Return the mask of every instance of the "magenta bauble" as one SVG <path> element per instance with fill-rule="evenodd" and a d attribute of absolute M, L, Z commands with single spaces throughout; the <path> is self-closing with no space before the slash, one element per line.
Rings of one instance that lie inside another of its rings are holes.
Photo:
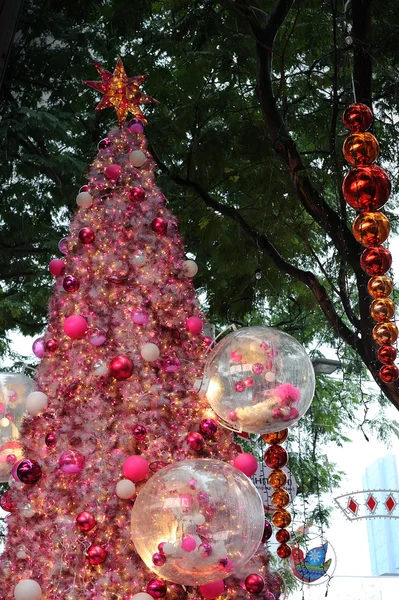
<path fill-rule="evenodd" d="M 135 119 L 130 120 L 128 124 L 127 125 L 127 129 L 132 133 L 142 133 L 144 129 L 143 123 L 139 120 L 135 118 Z"/>
<path fill-rule="evenodd" d="M 56 437 L 54 433 L 53 432 L 49 432 L 45 437 L 45 443 L 47 447 L 52 448 L 56 446 Z"/>
<path fill-rule="evenodd" d="M 152 561 L 155 566 L 162 566 L 164 565 L 166 561 L 166 557 L 163 553 L 159 552 L 155 553 L 154 553 L 152 557 Z"/>
<path fill-rule="evenodd" d="M 139 424 L 135 426 L 133 430 L 133 435 L 140 441 L 142 441 L 145 437 L 147 434 L 147 428 L 142 425 Z"/>
<path fill-rule="evenodd" d="M 203 597 L 207 600 L 212 600 L 224 593 L 225 587 L 223 580 L 218 580 L 213 582 L 205 584 L 199 586 L 199 591 Z"/>
<path fill-rule="evenodd" d="M 59 276 L 63 274 L 65 268 L 65 264 L 63 260 L 61 259 L 54 259 L 52 260 L 51 260 L 48 266 L 49 272 L 54 276 Z"/>
<path fill-rule="evenodd" d="M 95 232 L 90 227 L 86 226 L 86 227 L 81 228 L 78 233 L 78 237 L 81 243 L 86 245 L 90 244 L 94 241 L 95 237 Z"/>
<path fill-rule="evenodd" d="M 114 358 L 110 363 L 109 367 L 109 371 L 111 376 L 118 380 L 123 380 L 128 378 L 132 375 L 133 371 L 133 361 L 129 357 L 121 355 Z"/>
<path fill-rule="evenodd" d="M 11 497 L 10 490 L 6 490 L 0 497 L 0 506 L 4 511 L 12 513 L 16 508 L 14 504 L 11 499 Z"/>
<path fill-rule="evenodd" d="M 132 319 L 133 323 L 140 325 L 141 325 L 145 324 L 148 320 L 149 318 L 148 314 L 144 311 L 137 311 L 132 314 Z"/>
<path fill-rule="evenodd" d="M 264 580 L 262 576 L 256 573 L 247 576 L 245 580 L 245 587 L 248 592 L 252 594 L 259 594 L 263 589 L 265 584 Z"/>
<path fill-rule="evenodd" d="M 262 537 L 262 543 L 264 543 L 269 540 L 272 534 L 273 530 L 271 523 L 267 520 L 265 520 L 263 536 Z"/>
<path fill-rule="evenodd" d="M 131 201 L 134 202 L 140 202 L 144 200 L 145 198 L 145 192 L 143 188 L 139 186 L 135 186 L 128 192 L 128 196 Z"/>
<path fill-rule="evenodd" d="M 144 480 L 147 476 L 149 472 L 149 465 L 146 459 L 139 455 L 130 456 L 123 464 L 123 475 L 135 483 Z"/>
<path fill-rule="evenodd" d="M 18 464 L 16 471 L 18 480 L 25 484 L 34 485 L 41 479 L 42 475 L 42 470 L 40 466 L 36 461 L 28 459 L 24 459 L 15 464 Z"/>
<path fill-rule="evenodd" d="M 208 437 L 210 437 L 214 436 L 217 432 L 218 428 L 218 424 L 217 423 L 214 419 L 208 418 L 203 420 L 202 420 L 200 424 L 200 430 L 202 434 Z"/>
<path fill-rule="evenodd" d="M 198 452 L 204 448 L 205 442 L 203 437 L 200 433 L 196 432 L 191 432 L 187 435 L 186 440 L 191 449 L 197 452 Z"/>
<path fill-rule="evenodd" d="M 151 226 L 154 232 L 158 234 L 159 235 L 165 235 L 167 232 L 168 224 L 166 220 L 162 217 L 157 217 L 152 221 Z"/>
<path fill-rule="evenodd" d="M 105 170 L 105 174 L 106 178 L 113 182 L 117 181 L 121 174 L 122 170 L 120 165 L 116 164 L 112 164 L 107 166 Z"/>
<path fill-rule="evenodd" d="M 63 287 L 67 292 L 72 293 L 78 291 L 80 285 L 79 280 L 75 277 L 71 275 L 69 275 L 64 278 L 63 283 Z"/>
<path fill-rule="evenodd" d="M 162 598 L 166 595 L 167 591 L 167 587 L 165 582 L 163 580 L 159 579 L 152 579 L 147 585 L 146 591 L 149 594 L 155 599 Z"/>
<path fill-rule="evenodd" d="M 38 338 L 33 342 L 32 349 L 33 352 L 37 358 L 41 358 L 44 356 L 45 350 L 45 346 L 44 339 L 45 338 L 42 337 Z"/>
<path fill-rule="evenodd" d="M 68 238 L 63 238 L 59 241 L 58 246 L 59 249 L 62 254 L 67 254 L 68 252 L 68 242 L 69 242 Z"/>
<path fill-rule="evenodd" d="M 96 525 L 96 521 L 94 516 L 92 513 L 86 511 L 80 512 L 76 518 L 76 523 L 80 531 L 84 532 L 88 532 L 92 530 Z"/>
<path fill-rule="evenodd" d="M 88 559 L 90 564 L 94 566 L 102 564 L 106 560 L 107 556 L 107 552 L 103 546 L 95 544 L 90 546 L 87 552 Z"/>
<path fill-rule="evenodd" d="M 193 316 L 187 319 L 186 324 L 187 328 L 190 333 L 195 335 L 200 333 L 201 332 L 203 327 L 203 323 L 201 319 L 197 317 Z"/>
<path fill-rule="evenodd" d="M 235 459 L 233 464 L 236 468 L 240 470 L 246 475 L 250 477 L 256 473 L 258 466 L 258 462 L 256 458 L 252 454 L 248 453 L 240 453 Z"/>
<path fill-rule="evenodd" d="M 49 338 L 45 343 L 45 348 L 48 352 L 52 353 L 56 351 L 58 347 L 58 341 L 53 338 Z"/>
<path fill-rule="evenodd" d="M 66 335 L 72 339 L 79 339 L 83 338 L 88 328 L 88 324 L 85 318 L 79 315 L 72 315 L 66 318 L 64 322 L 64 331 Z"/>
<path fill-rule="evenodd" d="M 84 468 L 85 462 L 85 457 L 79 452 L 75 450 L 68 450 L 63 452 L 59 458 L 59 466 L 62 471 L 67 474 L 78 474 L 82 472 Z"/>
<path fill-rule="evenodd" d="M 192 536 L 187 536 L 183 538 L 181 545 L 182 549 L 186 552 L 191 552 L 195 550 L 197 546 L 197 544 L 195 540 Z"/>

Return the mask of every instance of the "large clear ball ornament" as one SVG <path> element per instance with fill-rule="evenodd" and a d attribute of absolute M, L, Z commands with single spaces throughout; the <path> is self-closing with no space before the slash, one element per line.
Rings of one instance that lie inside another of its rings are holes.
<path fill-rule="evenodd" d="M 204 377 L 207 400 L 223 424 L 234 430 L 259 434 L 279 431 L 292 425 L 302 417 L 310 406 L 314 395 L 315 379 L 313 366 L 304 348 L 291 336 L 274 328 L 264 327 L 247 327 L 234 332 L 222 339 L 210 353 L 205 364 Z"/>
<path fill-rule="evenodd" d="M 223 579 L 234 573 L 249 561 L 259 547 L 264 529 L 264 507 L 258 492 L 249 478 L 229 463 L 211 459 L 196 459 L 178 462 L 155 473 L 140 492 L 133 506 L 131 524 L 133 542 L 138 553 L 149 569 L 168 581 L 184 585 L 195 586 Z"/>

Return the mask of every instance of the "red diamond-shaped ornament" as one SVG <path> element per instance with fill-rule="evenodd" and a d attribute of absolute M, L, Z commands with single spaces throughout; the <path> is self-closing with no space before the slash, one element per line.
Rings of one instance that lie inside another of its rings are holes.
<path fill-rule="evenodd" d="M 392 495 L 389 495 L 386 501 L 385 500 L 385 505 L 389 513 L 391 513 L 394 509 L 396 505 L 396 502 Z"/>
<path fill-rule="evenodd" d="M 375 513 L 374 512 L 377 506 L 378 502 L 374 497 L 372 494 L 370 494 L 366 502 L 366 504 L 368 508 L 371 513 Z"/>
<path fill-rule="evenodd" d="M 359 505 L 352 497 L 350 497 L 348 503 L 347 508 L 355 515 L 356 515 L 358 511 Z"/>

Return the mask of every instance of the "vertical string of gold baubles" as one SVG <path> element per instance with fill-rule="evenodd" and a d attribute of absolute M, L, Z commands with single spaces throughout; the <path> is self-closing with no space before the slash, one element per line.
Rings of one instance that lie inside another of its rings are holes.
<path fill-rule="evenodd" d="M 386 171 L 374 163 L 379 153 L 379 144 L 374 135 L 368 131 L 373 121 L 373 114 L 365 104 L 356 103 L 348 106 L 343 115 L 343 124 L 352 133 L 344 140 L 343 151 L 346 160 L 353 167 L 344 178 L 342 187 L 344 196 L 349 205 L 358 212 L 352 228 L 355 239 L 365 247 L 360 259 L 361 268 L 371 277 L 368 283 L 368 292 L 373 299 L 370 308 L 370 313 L 376 324 L 373 329 L 373 338 L 379 347 L 377 356 L 382 365 L 379 371 L 379 376 L 383 382 L 394 383 L 399 377 L 399 370 L 394 363 L 397 352 L 393 345 L 398 337 L 398 329 L 394 321 L 395 306 L 390 296 L 393 290 L 392 279 L 386 275 L 392 264 L 392 257 L 390 251 L 382 245 L 387 240 L 390 230 L 389 220 L 380 209 L 386 204 L 391 192 L 391 182 Z"/>

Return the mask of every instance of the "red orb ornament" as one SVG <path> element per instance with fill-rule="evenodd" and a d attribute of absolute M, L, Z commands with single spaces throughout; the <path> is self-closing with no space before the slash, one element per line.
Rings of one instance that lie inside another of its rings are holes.
<path fill-rule="evenodd" d="M 58 343 L 56 339 L 50 338 L 50 339 L 46 341 L 45 346 L 46 350 L 51 353 L 56 351 L 58 347 Z"/>
<path fill-rule="evenodd" d="M 76 518 L 76 523 L 80 531 L 84 532 L 88 532 L 92 530 L 96 525 L 96 521 L 94 516 L 91 512 L 84 511 L 79 514 Z"/>
<path fill-rule="evenodd" d="M 378 360 L 383 363 L 388 364 L 392 363 L 396 360 L 397 352 L 396 348 L 390 345 L 384 345 L 379 348 L 377 356 Z"/>
<path fill-rule="evenodd" d="M 371 246 L 364 250 L 360 258 L 360 264 L 362 268 L 368 275 L 373 276 L 381 275 L 385 273 L 390 269 L 392 262 L 392 256 L 389 250 L 382 246 Z"/>
<path fill-rule="evenodd" d="M 84 244 L 90 244 L 94 241 L 95 237 L 95 234 L 93 230 L 89 227 L 83 227 L 78 233 L 78 237 L 81 243 Z"/>
<path fill-rule="evenodd" d="M 290 538 L 290 533 L 285 529 L 281 529 L 277 531 L 275 537 L 276 537 L 276 541 L 280 543 L 286 543 Z"/>
<path fill-rule="evenodd" d="M 245 587 L 248 592 L 252 594 L 259 594 L 263 589 L 265 584 L 264 580 L 262 576 L 256 573 L 247 576 L 245 580 Z"/>
<path fill-rule="evenodd" d="M 218 425 L 216 421 L 214 419 L 208 418 L 203 420 L 202 420 L 200 424 L 200 429 L 201 433 L 207 437 L 212 437 L 216 434 L 218 429 Z"/>
<path fill-rule="evenodd" d="M 129 199 L 133 202 L 140 202 L 144 200 L 145 198 L 145 192 L 143 188 L 139 186 L 135 186 L 129 191 L 128 195 Z"/>
<path fill-rule="evenodd" d="M 367 166 L 361 166 L 350 170 L 344 179 L 342 186 L 343 193 L 348 204 L 353 208 L 359 211 L 376 211 L 382 207 L 388 200 L 391 190 L 391 183 L 387 174 L 382 168 L 375 165 L 369 165 Z"/>
<path fill-rule="evenodd" d="M 80 283 L 78 279 L 71 275 L 69 275 L 64 278 L 63 283 L 63 287 L 67 292 L 72 293 L 78 291 Z"/>
<path fill-rule="evenodd" d="M 112 164 L 107 166 L 105 170 L 105 174 L 106 178 L 113 182 L 116 182 L 120 176 L 122 171 L 121 166 L 117 164 Z"/>
<path fill-rule="evenodd" d="M 10 490 L 6 490 L 0 497 L 0 506 L 4 511 L 12 513 L 16 508 L 11 499 L 10 492 Z"/>
<path fill-rule="evenodd" d="M 288 455 L 285 449 L 281 446 L 277 445 L 273 445 L 268 448 L 264 456 L 264 460 L 267 466 L 273 469 L 280 469 L 286 465 L 288 460 Z"/>
<path fill-rule="evenodd" d="M 278 546 L 277 551 L 276 551 L 278 556 L 282 559 L 288 558 L 291 554 L 291 549 L 287 544 L 283 543 Z"/>
<path fill-rule="evenodd" d="M 187 435 L 186 440 L 192 450 L 198 452 L 204 448 L 205 442 L 203 437 L 200 433 L 196 432 L 191 432 Z"/>
<path fill-rule="evenodd" d="M 114 358 L 111 362 L 109 367 L 109 371 L 111 376 L 118 380 L 123 380 L 128 378 L 132 375 L 133 371 L 133 361 L 129 357 L 121 355 Z"/>
<path fill-rule="evenodd" d="M 159 235 L 165 235 L 167 232 L 168 224 L 166 220 L 162 217 L 157 217 L 152 221 L 151 226 L 154 232 L 158 234 Z"/>
<path fill-rule="evenodd" d="M 88 559 L 90 564 L 94 566 L 102 564 L 106 560 L 107 556 L 107 552 L 103 546 L 95 544 L 90 546 L 87 552 Z"/>
<path fill-rule="evenodd" d="M 36 484 L 40 480 L 42 476 L 42 470 L 40 466 L 36 461 L 28 459 L 23 459 L 19 463 L 16 471 L 18 480 L 25 484 L 32 485 Z"/>
<path fill-rule="evenodd" d="M 399 370 L 396 365 L 392 364 L 386 364 L 381 367 L 379 372 L 379 376 L 381 380 L 388 383 L 392 383 L 398 380 L 399 376 Z"/>
<path fill-rule="evenodd" d="M 146 589 L 147 593 L 151 595 L 154 599 L 162 598 L 166 595 L 167 591 L 167 587 L 165 582 L 163 580 L 159 579 L 153 579 L 149 581 L 149 582 Z"/>
<path fill-rule="evenodd" d="M 353 132 L 362 132 L 367 131 L 370 127 L 373 121 L 373 115 L 370 109 L 367 105 L 360 103 L 353 103 L 347 107 L 343 114 L 343 123 L 347 129 Z"/>

